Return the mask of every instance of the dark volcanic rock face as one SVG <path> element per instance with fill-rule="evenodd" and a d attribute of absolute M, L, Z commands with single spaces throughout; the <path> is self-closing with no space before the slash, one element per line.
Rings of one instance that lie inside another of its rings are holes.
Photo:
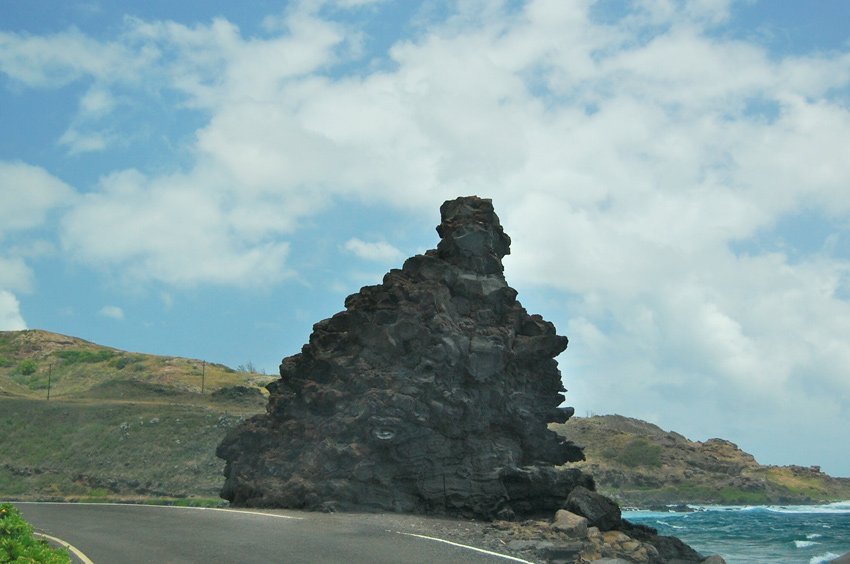
<path fill-rule="evenodd" d="M 280 380 L 271 384 L 267 414 L 254 417 L 232 431 L 220 445 L 216 454 L 227 461 L 222 496 L 237 505 L 327 509 L 361 509 L 462 514 L 486 517 L 551 513 L 562 507 L 571 489 L 579 484 L 593 489 L 592 479 L 576 470 L 559 469 L 554 466 L 584 458 L 580 449 L 547 429 L 547 423 L 567 421 L 573 409 L 558 407 L 565 398 L 555 357 L 567 347 L 567 338 L 556 335 L 554 326 L 537 315 L 528 315 L 504 279 L 501 259 L 509 252 L 510 238 L 504 233 L 490 201 L 469 196 L 444 203 L 438 248 L 408 259 L 401 268 L 388 272 L 380 285 L 365 287 L 345 300 L 346 310 L 318 323 L 301 353 L 282 360 Z"/>

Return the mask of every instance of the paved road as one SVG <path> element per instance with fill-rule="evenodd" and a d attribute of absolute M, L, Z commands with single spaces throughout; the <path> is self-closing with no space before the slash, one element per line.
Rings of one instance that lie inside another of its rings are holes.
<path fill-rule="evenodd" d="M 510 562 L 494 553 L 487 554 L 437 541 L 399 533 L 393 527 L 393 517 L 382 520 L 373 516 L 274 511 L 262 512 L 128 505 L 28 503 L 14 502 L 24 516 L 37 530 L 62 539 L 79 549 L 96 564 L 125 563 L 289 563 L 417 563 L 456 562 L 461 563 Z"/>

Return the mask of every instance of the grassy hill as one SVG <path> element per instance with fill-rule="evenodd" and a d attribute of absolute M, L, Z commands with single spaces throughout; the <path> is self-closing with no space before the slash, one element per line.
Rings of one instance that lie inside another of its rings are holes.
<path fill-rule="evenodd" d="M 274 378 L 193 359 L 130 353 L 47 331 L 0 332 L 0 499 L 148 500 L 153 498 L 217 504 L 224 463 L 213 454 L 227 431 L 245 418 L 265 410 L 264 385 Z M 673 503 L 801 503 L 850 499 L 850 479 L 833 479 L 814 468 L 762 466 L 731 442 L 715 439 L 699 443 L 639 420 L 616 416 L 576 418 L 552 428 L 585 448 L 588 461 L 577 464 L 593 474 L 601 491 L 626 505 L 646 506 Z"/>
<path fill-rule="evenodd" d="M 241 382 L 253 385 L 266 383 L 271 379 L 263 375 L 239 372 L 220 364 L 211 364 L 200 360 L 133 353 L 102 346 L 76 338 L 38 330 L 0 332 L 0 396 L 34 399 L 46 399 L 49 386 L 51 399 L 90 398 L 96 396 L 119 399 L 121 388 L 127 385 L 126 396 L 133 398 L 140 392 L 150 399 L 162 394 L 170 396 L 176 393 L 190 396 L 201 392 L 202 381 L 206 394 Z"/>
<path fill-rule="evenodd" d="M 586 461 L 576 464 L 593 475 L 600 491 L 626 505 L 645 507 L 656 505 L 688 503 L 717 504 L 779 504 L 828 502 L 850 499 L 850 478 L 833 478 L 823 473 L 816 467 L 785 466 L 763 466 L 733 443 L 720 439 L 711 439 L 704 442 L 692 441 L 675 432 L 667 432 L 647 422 L 615 415 L 571 419 L 565 424 L 552 426 L 554 430 L 585 448 Z"/>
<path fill-rule="evenodd" d="M 227 430 L 246 417 L 263 411 L 265 403 L 262 387 L 273 377 L 240 371 L 200 360 L 133 353 L 105 347 L 72 337 L 36 330 L 0 333 L 0 499 L 81 499 L 216 498 L 222 482 L 223 463 L 213 453 Z"/>

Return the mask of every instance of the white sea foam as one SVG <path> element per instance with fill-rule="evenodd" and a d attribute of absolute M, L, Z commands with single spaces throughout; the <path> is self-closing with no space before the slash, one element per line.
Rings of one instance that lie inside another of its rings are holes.
<path fill-rule="evenodd" d="M 840 555 L 832 552 L 828 552 L 821 555 L 815 556 L 810 559 L 809 564 L 820 564 L 827 563 L 839 557 Z"/>
<path fill-rule="evenodd" d="M 674 529 L 683 529 L 686 527 L 679 525 L 675 525 L 670 523 L 666 521 L 658 520 L 656 520 L 657 523 Z"/>
<path fill-rule="evenodd" d="M 820 544 L 818 543 L 813 541 L 807 540 L 795 540 L 794 543 L 797 548 L 806 548 L 815 545 Z"/>
<path fill-rule="evenodd" d="M 622 516 L 627 519 L 632 518 L 648 519 L 650 518 L 659 519 L 682 518 L 686 517 L 688 513 L 683 513 L 663 512 L 647 510 L 636 510 L 632 511 L 623 511 Z"/>
<path fill-rule="evenodd" d="M 734 506 L 712 505 L 705 505 L 689 504 L 688 507 L 696 511 L 742 511 L 751 510 L 756 508 L 759 506 Z"/>
<path fill-rule="evenodd" d="M 781 513 L 812 514 L 850 514 L 850 501 L 844 501 L 821 505 L 801 505 L 779 506 L 767 506 L 765 509 L 772 512 Z"/>
<path fill-rule="evenodd" d="M 806 538 L 810 540 L 822 537 L 822 535 L 817 533 L 806 534 Z"/>
<path fill-rule="evenodd" d="M 770 512 L 788 514 L 850 514 L 850 501 L 843 501 L 828 504 L 816 505 L 788 505 L 784 506 L 774 505 L 770 506 L 756 505 L 736 506 L 714 505 L 690 505 L 690 507 L 698 511 L 741 512 L 766 511 Z"/>

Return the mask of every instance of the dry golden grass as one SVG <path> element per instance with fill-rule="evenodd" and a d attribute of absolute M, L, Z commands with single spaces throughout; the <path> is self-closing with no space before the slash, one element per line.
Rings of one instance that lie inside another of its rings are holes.
<path fill-rule="evenodd" d="M 39 330 L 0 332 L 0 396 L 36 399 L 46 398 L 49 390 L 51 399 L 84 399 L 88 397 L 100 400 L 112 398 L 118 400 L 133 399 L 133 393 L 158 389 L 163 397 L 171 394 L 198 395 L 199 403 L 205 403 L 200 391 L 207 395 L 227 386 L 244 385 L 261 387 L 275 378 L 262 374 L 239 372 L 221 364 L 209 363 L 202 360 L 127 352 L 94 344 L 84 340 Z M 145 393 L 143 398 L 152 402 L 157 394 Z"/>
<path fill-rule="evenodd" d="M 153 498 L 214 499 L 222 482 L 223 462 L 215 457 L 215 450 L 228 430 L 248 416 L 264 411 L 265 403 L 262 394 L 213 395 L 216 391 L 239 385 L 260 390 L 275 377 L 239 371 L 200 360 L 132 353 L 45 331 L 0 332 L 0 435 L 4 452 L 0 460 L 0 499 L 29 499 L 144 500 Z"/>

